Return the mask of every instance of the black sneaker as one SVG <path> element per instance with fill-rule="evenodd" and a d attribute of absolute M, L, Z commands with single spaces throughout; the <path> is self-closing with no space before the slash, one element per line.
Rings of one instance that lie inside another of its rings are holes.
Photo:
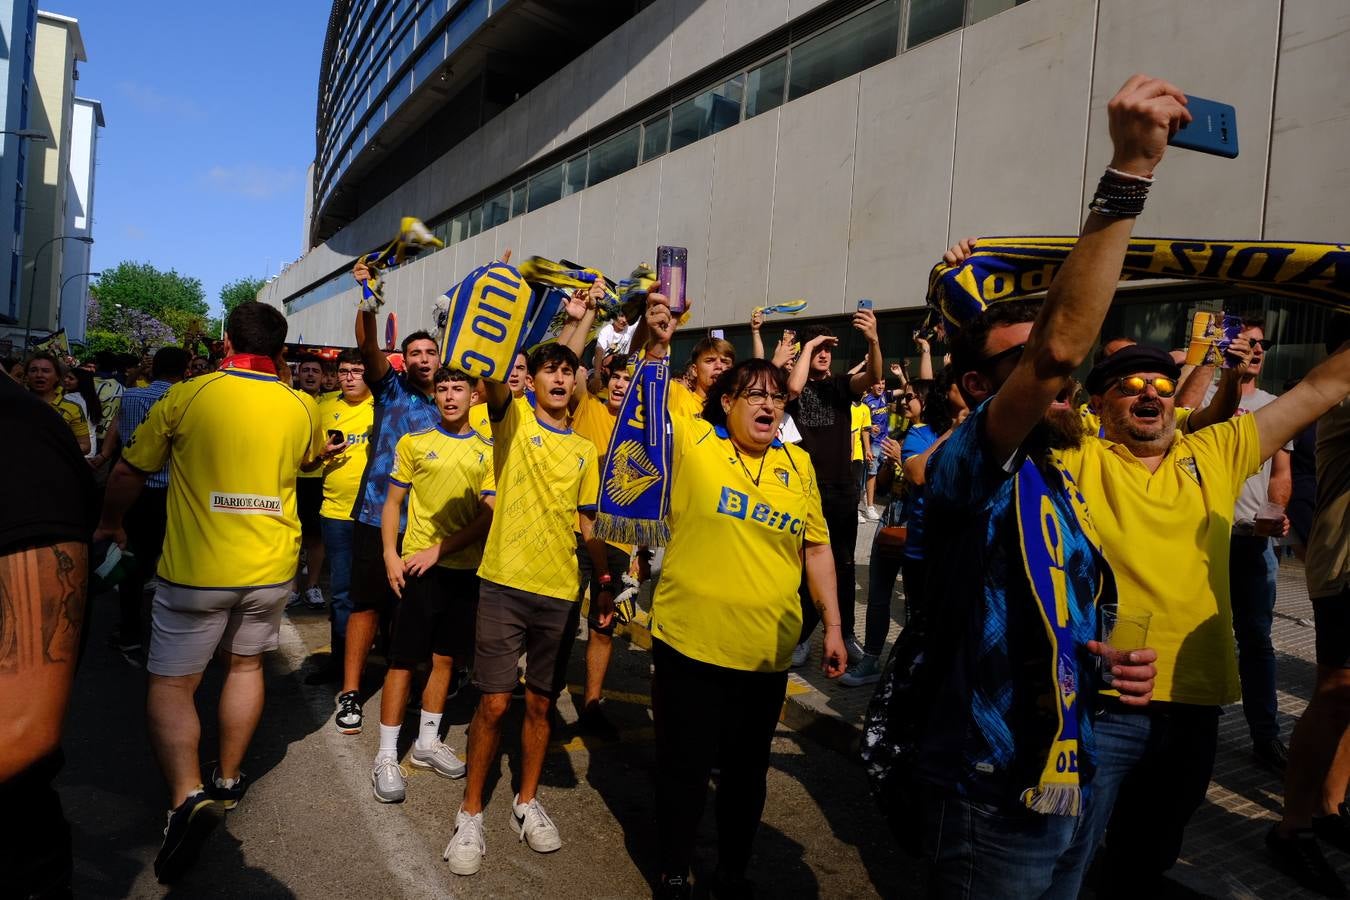
<path fill-rule="evenodd" d="M 212 775 L 206 787 L 207 794 L 216 802 L 220 803 L 224 810 L 232 810 L 236 808 L 248 788 L 248 780 L 245 772 L 241 772 L 233 785 L 226 785 L 219 772 L 219 768 L 213 768 Z"/>
<path fill-rule="evenodd" d="M 169 813 L 162 846 L 154 862 L 154 871 L 159 882 L 168 884 L 180 877 L 194 862 L 203 840 L 218 821 L 213 809 L 214 802 L 205 790 L 199 788 L 187 797 L 183 803 Z"/>
<path fill-rule="evenodd" d="M 362 709 L 357 691 L 349 691 L 340 694 L 337 699 L 337 709 L 334 720 L 337 730 L 342 733 L 351 735 L 360 733 L 362 729 Z"/>
<path fill-rule="evenodd" d="M 654 900 L 687 900 L 692 897 L 692 886 L 686 876 L 663 876 L 659 881 L 653 893 Z"/>
<path fill-rule="evenodd" d="M 591 703 L 584 707 L 578 718 L 578 728 L 581 733 L 611 742 L 618 742 L 620 738 L 619 730 L 607 716 L 599 703 Z"/>
<path fill-rule="evenodd" d="M 1287 748 L 1280 739 L 1276 737 L 1254 742 L 1253 747 L 1253 753 L 1259 763 L 1265 768 L 1283 777 L 1287 766 Z"/>
<path fill-rule="evenodd" d="M 1279 834 L 1277 826 L 1272 826 L 1266 837 L 1266 843 L 1277 869 L 1296 880 L 1303 887 L 1327 897 L 1339 898 L 1347 896 L 1346 887 L 1324 856 L 1312 829 L 1300 829 L 1287 838 Z"/>
<path fill-rule="evenodd" d="M 1330 815 L 1312 818 L 1312 829 L 1317 838 L 1346 853 L 1350 853 L 1350 804 L 1342 803 L 1338 808 L 1338 812 Z"/>

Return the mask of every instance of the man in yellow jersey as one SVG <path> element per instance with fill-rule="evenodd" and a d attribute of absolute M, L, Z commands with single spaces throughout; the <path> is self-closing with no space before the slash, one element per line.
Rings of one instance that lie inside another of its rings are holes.
<path fill-rule="evenodd" d="M 580 583 L 573 536 L 578 514 L 600 583 L 601 624 L 607 625 L 614 610 L 603 540 L 592 539 L 599 475 L 594 444 L 567 427 L 567 413 L 579 365 L 575 352 L 561 344 L 548 344 L 534 351 L 528 362 L 535 393 L 533 408 L 512 398 L 506 384 L 486 383 L 492 424 L 498 500 L 478 576 L 482 578 L 476 631 L 474 681 L 483 693 L 469 730 L 468 781 L 445 858 L 455 874 L 468 875 L 478 871 L 483 853 L 483 795 L 489 769 L 496 761 L 502 721 L 518 679 L 517 667 L 522 651 L 527 655 L 525 703 L 519 788 L 512 810 L 513 829 L 538 853 L 552 852 L 562 846 L 558 831 L 536 797 L 550 730 L 550 713 L 565 681 L 565 665 L 578 623 Z"/>
<path fill-rule="evenodd" d="M 59 413 L 74 435 L 82 453 L 88 454 L 91 444 L 91 437 L 87 422 L 78 405 L 66 397 L 61 387 L 64 367 L 52 353 L 42 350 L 32 356 L 26 365 L 27 388 Z"/>
<path fill-rule="evenodd" d="M 868 408 L 860 399 L 852 403 L 850 411 L 851 424 L 851 458 L 850 467 L 861 493 L 866 477 L 866 473 L 872 456 L 870 427 L 871 421 Z M 863 524 L 868 520 L 863 512 L 858 510 L 858 523 Z"/>
<path fill-rule="evenodd" d="M 724 339 L 709 337 L 699 340 L 691 352 L 689 365 L 692 376 L 689 388 L 680 379 L 673 379 L 670 386 L 668 405 L 673 414 L 689 417 L 701 415 L 708 390 L 720 375 L 735 364 L 735 351 L 732 345 Z"/>
<path fill-rule="evenodd" d="M 298 607 L 302 604 L 311 609 L 323 609 L 326 604 L 319 583 L 325 555 L 321 527 L 320 508 L 323 502 L 323 470 L 315 460 L 313 467 L 301 470 L 297 483 L 297 505 L 302 531 L 303 564 L 287 603 L 288 608 Z M 316 404 L 320 403 L 323 377 L 322 363 L 316 355 L 303 356 L 297 367 L 294 387 L 312 397 Z"/>
<path fill-rule="evenodd" d="M 492 443 L 468 425 L 468 412 L 476 396 L 475 379 L 443 367 L 434 374 L 435 399 L 442 418 L 437 427 L 403 436 L 398 443 L 381 525 L 385 566 L 391 589 L 399 599 L 381 700 L 379 746 L 371 775 L 373 795 L 382 803 L 402 802 L 407 782 L 398 761 L 397 742 L 406 711 L 413 669 L 430 658 L 431 666 L 422 696 L 418 735 L 410 754 L 413 765 L 453 779 L 465 775 L 465 765 L 440 738 L 439 729 L 455 662 L 472 655 L 478 590 L 477 569 L 492 516 L 495 488 Z M 405 497 L 408 501 L 407 527 L 399 550 L 398 517 Z"/>
<path fill-rule="evenodd" d="M 363 378 L 365 367 L 360 351 L 349 347 L 338 355 L 336 373 L 341 388 L 336 395 L 319 403 L 319 413 L 323 428 L 328 436 L 344 442 L 342 450 L 322 465 L 323 500 L 319 511 L 322 535 L 330 570 L 330 654 L 326 664 L 305 678 L 308 684 L 332 683 L 340 677 L 344 660 L 348 618 L 352 612 L 351 593 L 353 511 L 365 466 L 374 415 L 373 397 Z"/>
<path fill-rule="evenodd" d="M 586 647 L 586 674 L 583 701 L 578 723 L 582 730 L 599 737 L 618 740 L 617 730 L 604 714 L 601 705 L 601 691 L 611 656 L 615 621 L 612 617 L 607 624 L 601 625 L 598 597 L 601 587 L 587 547 L 578 531 L 577 550 L 582 591 L 589 589 L 588 637 Z M 626 353 L 609 357 L 607 375 L 602 386 L 598 370 L 585 381 L 579 379 L 573 394 L 572 428 L 594 444 L 602 470 L 618 415 L 632 378 Z M 628 570 L 632 553 L 631 546 L 606 542 L 607 572 L 616 578 Z M 595 395 L 591 389 L 604 387 L 603 399 Z"/>
<path fill-rule="evenodd" d="M 241 765 L 265 701 L 261 653 L 276 648 L 282 611 L 295 570 L 300 538 L 294 483 L 300 465 L 326 451 L 314 400 L 277 382 L 276 369 L 286 334 L 286 318 L 275 308 L 252 300 L 233 309 L 225 326 L 225 358 L 220 371 L 175 385 L 154 407 L 129 441 L 108 482 L 102 520 L 93 538 L 126 542 L 122 519 L 148 478 L 167 462 L 170 470 L 166 539 L 158 568 L 159 585 L 152 608 L 147 714 L 150 742 L 170 789 L 170 811 L 155 869 L 160 881 L 171 882 L 189 865 L 206 823 L 203 815 L 215 801 L 233 809 L 248 786 Z M 219 764 L 204 790 L 198 753 L 199 722 L 193 699 L 204 670 L 219 646 L 225 652 L 227 668 L 219 711 Z"/>
<path fill-rule="evenodd" d="M 322 373 L 319 397 L 320 402 L 334 397 L 341 392 L 341 385 L 337 369 L 337 363 L 331 359 L 320 359 Z"/>

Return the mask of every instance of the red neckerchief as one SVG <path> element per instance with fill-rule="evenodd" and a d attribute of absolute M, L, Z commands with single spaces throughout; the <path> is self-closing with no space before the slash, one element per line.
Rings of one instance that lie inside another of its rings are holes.
<path fill-rule="evenodd" d="M 275 362 L 271 359 L 262 355 L 239 353 L 227 357 L 223 360 L 218 368 L 222 370 L 229 369 L 240 369 L 276 375 L 276 369 Z"/>

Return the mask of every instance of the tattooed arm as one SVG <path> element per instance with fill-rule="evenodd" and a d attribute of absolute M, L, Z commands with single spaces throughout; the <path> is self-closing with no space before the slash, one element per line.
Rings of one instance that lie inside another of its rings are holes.
<path fill-rule="evenodd" d="M 0 783 L 12 777 L 57 748 L 73 679 L 85 609 L 88 568 L 88 546 L 81 542 L 67 542 L 0 555 Z"/>

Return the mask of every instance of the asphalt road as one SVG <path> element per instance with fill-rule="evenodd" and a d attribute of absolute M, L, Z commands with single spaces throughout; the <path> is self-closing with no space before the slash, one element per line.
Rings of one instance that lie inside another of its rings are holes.
<path fill-rule="evenodd" d="M 499 778 L 491 784 L 486 823 L 487 856 L 479 875 L 460 879 L 440 861 L 463 785 L 413 768 L 404 804 L 382 805 L 371 796 L 369 772 L 378 742 L 377 697 L 367 703 L 367 727 L 361 735 L 344 736 L 331 725 L 334 689 L 302 684 L 328 643 L 324 614 L 304 611 L 286 619 L 280 650 L 267 658 L 268 702 L 244 768 L 254 782 L 246 798 L 206 840 L 197 866 L 170 890 L 156 884 L 151 867 L 164 823 L 165 794 L 144 735 L 144 672 L 125 663 L 105 642 L 117 613 L 110 596 L 96 602 L 66 730 L 67 767 L 57 781 L 74 834 L 76 897 L 293 897 L 338 900 L 345 897 L 649 897 L 655 850 L 652 726 L 645 700 L 649 692 L 649 654 L 618 640 L 608 684 L 608 713 L 621 730 L 619 743 L 579 737 L 570 695 L 559 701 L 563 726 L 555 732 L 544 772 L 541 799 L 561 831 L 563 848 L 545 857 L 520 844 L 508 824 L 521 704 L 515 703 L 506 729 Z M 774 739 L 767 804 L 749 875 L 763 897 L 916 897 L 923 892 L 918 866 L 895 848 L 857 763 L 782 726 Z M 446 707 L 447 743 L 462 753 L 475 698 L 470 687 Z M 213 665 L 198 696 L 203 722 L 203 761 L 214 759 L 214 705 L 221 674 Z M 711 801 L 701 831 L 694 877 L 710 874 L 716 859 Z M 580 685 L 584 645 L 578 641 L 570 668 L 572 685 Z M 415 736 L 411 722 L 404 732 L 404 746 Z M 378 668 L 365 694 L 378 689 Z"/>

